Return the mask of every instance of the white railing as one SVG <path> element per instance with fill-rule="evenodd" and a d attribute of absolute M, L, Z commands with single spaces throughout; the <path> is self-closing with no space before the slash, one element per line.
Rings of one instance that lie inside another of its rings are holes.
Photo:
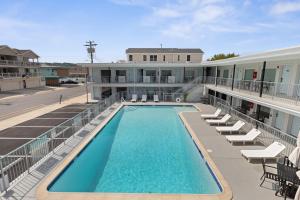
<path fill-rule="evenodd" d="M 24 78 L 29 77 L 38 77 L 42 75 L 39 73 L 20 73 L 14 72 L 16 73 L 0 73 L 0 79 L 15 78 L 20 78 L 24 77 L 22 78 L 26 77 Z"/>
<path fill-rule="evenodd" d="M 262 96 L 272 98 L 272 99 L 279 98 L 282 100 L 289 100 L 293 101 L 296 105 L 300 99 L 300 84 L 281 83 L 279 82 L 270 82 L 264 81 L 264 82 L 257 80 L 234 80 L 233 85 L 233 90 L 237 91 L 241 91 L 250 94 L 259 95 L 262 86 Z M 220 87 L 226 87 L 231 89 L 232 85 L 232 78 L 210 77 L 206 77 L 206 84 L 213 84 Z"/>
<path fill-rule="evenodd" d="M 36 62 L 23 61 L 7 60 L 0 60 L 0 67 L 1 65 L 6 66 L 16 66 L 31 67 L 39 67 L 40 65 L 40 63 Z"/>
<path fill-rule="evenodd" d="M 224 100 L 211 95 L 209 95 L 209 103 L 214 106 L 217 107 L 221 108 L 223 113 L 228 113 L 233 116 L 236 120 L 243 120 L 247 125 L 247 126 L 245 131 L 249 131 L 251 128 L 255 128 L 259 129 L 262 133 L 259 137 L 258 140 L 267 147 L 275 141 L 279 141 L 286 146 L 286 148 L 283 153 L 284 155 L 288 156 L 293 150 L 296 146 L 296 140 L 297 140 L 295 136 L 288 134 L 267 124 L 257 120 L 237 110 L 230 106 L 228 102 Z"/>

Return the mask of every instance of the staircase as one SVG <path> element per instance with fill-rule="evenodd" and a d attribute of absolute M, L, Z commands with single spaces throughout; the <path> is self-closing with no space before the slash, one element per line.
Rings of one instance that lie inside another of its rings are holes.
<path fill-rule="evenodd" d="M 190 82 L 186 84 L 181 88 L 176 91 L 175 93 L 181 93 L 185 96 L 185 100 L 188 102 L 199 102 L 204 95 L 204 90 L 205 88 L 203 83 L 202 82 L 203 77 L 201 76 L 196 78 Z"/>

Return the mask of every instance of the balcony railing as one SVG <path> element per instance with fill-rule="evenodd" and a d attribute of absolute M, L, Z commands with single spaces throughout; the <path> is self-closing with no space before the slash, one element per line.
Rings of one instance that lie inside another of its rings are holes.
<path fill-rule="evenodd" d="M 233 85 L 233 90 L 238 91 L 244 92 L 253 95 L 258 95 L 260 92 L 262 86 L 262 96 L 267 96 L 271 98 L 280 98 L 295 101 L 297 105 L 300 98 L 300 84 L 294 84 L 286 83 L 261 81 L 257 80 L 234 80 Z M 208 84 L 215 84 L 218 86 L 230 88 L 232 87 L 232 78 L 226 78 L 206 77 L 206 79 L 205 83 Z"/>
<path fill-rule="evenodd" d="M 25 67 L 39 67 L 40 65 L 40 63 L 36 62 L 21 61 L 9 60 L 0 60 L 0 66 L 10 66 Z"/>
<path fill-rule="evenodd" d="M 108 83 L 147 83 L 152 84 L 154 83 L 159 84 L 157 83 L 166 84 L 172 84 L 189 83 L 195 80 L 195 77 L 191 76 L 186 76 L 182 78 L 184 79 L 179 79 L 174 76 L 140 76 L 136 78 L 136 82 L 133 77 L 131 78 L 130 78 L 126 76 L 114 76 L 116 77 L 108 76 L 101 76 L 100 80 L 94 80 L 94 82 L 99 83 L 107 84 Z M 197 80 L 199 78 L 198 76 Z"/>
<path fill-rule="evenodd" d="M 24 73 L 26 74 L 22 73 L 0 73 L 0 79 L 4 79 L 19 78 L 34 77 L 38 77 L 42 75 L 39 73 Z"/>
<path fill-rule="evenodd" d="M 268 146 L 274 142 L 275 141 L 279 141 L 286 146 L 286 148 L 283 152 L 283 154 L 288 156 L 293 150 L 295 148 L 296 144 L 296 137 L 280 130 L 270 125 L 260 121 L 248 115 L 243 113 L 232 107 L 229 104 L 226 100 L 221 99 L 214 96 L 208 95 L 209 103 L 210 104 L 216 107 L 222 108 L 222 112 L 230 114 L 235 120 L 243 120 L 246 124 L 245 128 L 244 126 L 245 131 L 249 131 L 252 128 L 256 128 L 260 130 L 262 132 L 258 139 L 258 140 L 266 146 Z"/>

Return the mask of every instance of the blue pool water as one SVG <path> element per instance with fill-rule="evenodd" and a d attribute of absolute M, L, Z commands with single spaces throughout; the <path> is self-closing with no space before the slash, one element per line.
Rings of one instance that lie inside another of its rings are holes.
<path fill-rule="evenodd" d="M 135 106 L 122 108 L 113 118 L 95 137 L 54 181 L 48 188 L 49 191 L 56 192 L 101 192 L 124 193 L 168 193 L 201 194 L 213 194 L 220 193 L 221 189 L 217 181 L 202 157 L 186 129 L 178 116 L 178 112 L 183 111 L 195 111 L 194 107 L 154 106 Z"/>

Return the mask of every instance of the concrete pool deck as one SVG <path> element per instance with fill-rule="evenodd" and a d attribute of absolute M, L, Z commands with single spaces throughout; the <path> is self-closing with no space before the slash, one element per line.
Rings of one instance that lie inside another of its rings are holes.
<path fill-rule="evenodd" d="M 262 187 L 259 187 L 260 182 L 260 178 L 262 174 L 262 168 L 261 164 L 255 164 L 249 163 L 241 156 L 240 151 L 242 149 L 249 149 L 264 148 L 264 147 L 257 145 L 234 146 L 227 142 L 224 136 L 217 133 L 214 126 L 209 126 L 201 119 L 200 115 L 203 113 L 213 113 L 216 109 L 211 106 L 201 104 L 197 104 L 197 107 L 203 112 L 187 112 L 182 114 L 189 125 L 193 130 L 204 146 L 209 153 L 210 156 L 230 186 L 233 193 L 233 199 L 243 200 L 262 199 L 266 200 L 270 199 L 284 199 L 281 197 L 275 197 L 275 192 L 271 183 L 267 181 L 265 183 Z M 14 195 L 2 199 L 21 199 L 32 200 L 36 199 L 36 186 L 43 177 L 50 172 L 50 170 L 42 176 L 35 170 L 30 174 L 29 174 L 13 189 Z M 55 155 L 53 157 L 60 161 L 65 157 L 65 153 L 71 152 L 71 146 L 76 147 L 81 140 L 67 146 L 70 150 L 62 151 L 64 156 L 59 156 L 59 152 Z M 21 191 L 30 184 L 33 186 L 25 194 Z M 89 196 L 85 196 L 85 198 Z"/>
<path fill-rule="evenodd" d="M 258 145 L 233 145 L 227 141 L 224 135 L 221 135 L 216 132 L 215 126 L 210 126 L 199 116 L 203 113 L 214 113 L 217 108 L 207 105 L 201 104 L 197 104 L 197 106 L 202 112 L 195 112 L 183 113 L 183 116 L 189 124 L 209 153 L 211 158 L 215 163 L 230 186 L 233 193 L 233 199 L 240 200 L 249 200 L 260 199 L 267 200 L 284 199 L 275 195 L 274 185 L 267 180 L 260 188 L 260 178 L 263 174 L 262 165 L 257 163 L 249 163 L 246 159 L 241 156 L 240 150 L 245 149 L 261 149 L 265 147 Z"/>

